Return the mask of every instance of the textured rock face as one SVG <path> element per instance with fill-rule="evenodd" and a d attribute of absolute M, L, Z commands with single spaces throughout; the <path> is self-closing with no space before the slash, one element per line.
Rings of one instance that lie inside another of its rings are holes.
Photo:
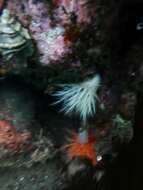
<path fill-rule="evenodd" d="M 123 69 L 119 70 L 115 63 L 112 69 L 112 58 L 110 54 L 110 50 L 106 43 L 108 42 L 106 33 L 107 29 L 105 21 L 106 13 L 109 17 L 111 15 L 107 12 L 112 10 L 113 2 L 104 5 L 105 2 L 98 2 L 81 0 L 63 1 L 35 1 L 29 0 L 23 1 L 14 0 L 6 2 L 6 7 L 14 17 L 14 14 L 21 24 L 27 28 L 32 38 L 35 45 L 35 53 L 31 60 L 28 62 L 31 68 L 27 69 L 28 72 L 22 73 L 27 81 L 27 79 L 36 86 L 40 86 L 45 91 L 50 91 L 53 84 L 65 82 L 69 83 L 82 81 L 86 77 L 98 72 L 101 73 L 102 83 L 101 87 L 98 93 L 99 99 L 97 103 L 97 124 L 101 122 L 101 120 L 113 120 L 110 118 L 116 118 L 116 115 L 121 114 L 124 119 L 130 120 L 134 115 L 134 111 L 130 111 L 130 104 L 133 108 L 135 106 L 136 94 L 130 90 L 129 91 L 125 89 L 128 84 L 127 83 L 123 89 L 124 83 L 121 74 Z M 131 104 L 132 99 L 127 96 L 127 92 L 133 95 L 135 101 Z M 124 101 L 126 102 L 126 106 L 122 106 Z M 118 84 L 115 83 L 118 79 Z M 129 81 L 128 75 L 127 77 Z"/>
<path fill-rule="evenodd" d="M 129 142 L 133 136 L 133 126 L 135 115 L 135 108 L 137 101 L 137 94 L 141 89 L 143 75 L 142 60 L 142 25 L 142 14 L 139 10 L 140 4 L 135 7 L 130 5 L 129 1 L 120 2 L 118 1 L 99 1 L 73 0 L 69 1 L 65 0 L 56 1 L 36 0 L 27 0 L 23 1 L 15 0 L 7 0 L 5 6 L 10 13 L 15 22 L 3 22 L 3 12 L 0 17 L 1 21 L 0 26 L 0 44 L 1 52 L 7 52 L 0 54 L 7 56 L 10 48 L 10 55 L 16 53 L 12 51 L 15 47 L 13 42 L 15 39 L 16 50 L 21 59 L 19 59 L 15 56 L 12 62 L 0 60 L 0 76 L 3 84 L 7 71 L 7 65 L 14 65 L 10 71 L 15 71 L 18 64 L 24 65 L 24 69 L 19 72 L 9 72 L 13 75 L 18 74 L 25 81 L 41 90 L 41 93 L 50 93 L 54 91 L 58 94 L 58 102 L 64 102 L 65 109 L 68 113 L 75 112 L 88 120 L 86 117 L 87 113 L 93 117 L 86 127 L 93 128 L 96 137 L 94 143 L 95 153 L 93 150 L 93 156 L 96 152 L 97 165 L 105 161 L 105 163 L 116 157 L 120 146 Z M 27 89 L 22 90 L 24 85 L 15 89 L 15 82 L 11 89 L 10 84 L 0 85 L 0 119 L 3 119 L 14 122 L 15 129 L 25 130 L 32 125 L 35 112 L 35 104 L 33 96 L 26 95 Z M 38 142 L 35 143 L 34 150 L 31 157 L 34 163 L 45 161 L 51 153 L 47 147 L 50 146 L 46 138 L 43 139 L 40 133 Z M 54 131 L 55 139 L 65 135 L 59 129 L 61 127 L 68 128 L 64 122 L 60 127 L 58 123 L 62 115 L 57 119 L 54 112 L 51 119 L 49 115 L 44 113 L 40 119 L 41 125 L 45 122 L 48 131 Z M 20 47 L 24 48 L 29 37 L 28 33 L 32 39 L 34 52 L 32 57 L 25 61 L 19 53 Z M 15 26 L 14 36 L 9 43 L 10 37 L 8 32 L 13 32 L 13 26 Z M 91 78 L 95 75 L 100 76 L 101 82 L 97 82 Z M 48 107 L 47 102 L 43 103 L 44 110 Z M 8 43 L 5 50 L 3 41 Z M 89 136 L 82 135 L 83 141 Z M 57 120 L 54 124 L 50 120 Z M 79 122 L 77 128 L 82 127 Z M 72 127 L 75 128 L 75 124 L 71 123 Z M 86 164 L 82 164 L 86 169 Z M 60 105 L 55 108 L 59 109 Z M 112 19 L 111 17 L 117 15 Z"/>
<path fill-rule="evenodd" d="M 0 94 L 0 118 L 2 120 L 6 120 L 12 122 L 12 123 L 16 128 L 18 130 L 26 130 L 32 123 L 34 119 L 35 109 L 34 111 L 35 106 L 34 99 L 34 95 L 31 90 L 26 87 L 25 87 L 19 83 L 15 83 L 9 80 L 4 81 L 2 80 L 0 84 L 1 91 Z M 24 102 L 27 101 L 27 103 Z"/>
<path fill-rule="evenodd" d="M 66 1 L 61 1 L 50 3 L 46 3 L 46 1 L 35 1 L 29 0 L 24 2 L 14 1 L 7 1 L 7 7 L 11 13 L 17 16 L 22 23 L 29 28 L 30 33 L 37 47 L 39 54 L 39 62 L 45 65 L 52 63 L 52 61 L 61 62 L 66 57 L 67 62 L 71 62 L 71 55 L 73 47 L 73 39 L 78 35 L 72 35 L 73 31 L 73 28 L 80 32 L 89 26 L 93 22 L 94 8 L 96 6 L 91 3 L 82 2 L 78 1 L 71 1 L 70 3 L 66 3 Z M 48 39 L 52 36 L 52 40 Z M 66 32 L 68 27 L 68 33 Z M 59 31 L 57 34 L 57 30 Z M 73 26 L 74 23 L 74 28 Z"/>

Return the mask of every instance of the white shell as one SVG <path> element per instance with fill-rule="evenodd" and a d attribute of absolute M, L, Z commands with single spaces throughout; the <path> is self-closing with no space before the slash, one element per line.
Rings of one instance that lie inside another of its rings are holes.
<path fill-rule="evenodd" d="M 0 52 L 5 58 L 9 60 L 14 54 L 20 51 L 29 46 L 29 43 L 31 43 L 31 38 L 29 34 L 27 29 L 23 28 L 21 24 L 12 17 L 11 16 L 8 9 L 4 9 L 2 14 L 0 17 Z"/>

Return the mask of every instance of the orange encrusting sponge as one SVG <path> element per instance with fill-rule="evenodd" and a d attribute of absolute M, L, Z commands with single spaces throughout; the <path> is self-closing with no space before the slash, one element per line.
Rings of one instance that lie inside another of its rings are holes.
<path fill-rule="evenodd" d="M 78 134 L 77 134 L 74 132 L 73 132 L 71 140 L 70 138 L 70 143 L 67 145 L 65 147 L 67 151 L 67 153 L 70 159 L 77 157 L 84 157 L 90 160 L 94 166 L 95 166 L 97 162 L 96 157 L 96 152 L 94 147 L 95 137 L 91 132 L 88 136 L 88 137 L 87 141 L 84 143 L 80 143 L 79 140 Z"/>

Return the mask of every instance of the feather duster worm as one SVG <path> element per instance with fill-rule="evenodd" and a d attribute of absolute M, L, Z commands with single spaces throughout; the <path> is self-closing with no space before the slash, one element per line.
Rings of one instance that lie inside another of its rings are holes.
<path fill-rule="evenodd" d="M 96 108 L 97 92 L 98 88 L 99 90 L 100 82 L 100 77 L 99 75 L 95 75 L 92 79 L 87 80 L 79 84 L 70 84 L 60 85 L 62 88 L 62 90 L 54 94 L 55 97 L 57 97 L 58 101 L 54 104 L 63 103 L 63 108 L 60 110 L 66 114 L 71 114 L 75 113 L 80 115 L 80 117 L 84 124 L 88 120 L 86 119 L 92 116 L 96 113 Z"/>
<path fill-rule="evenodd" d="M 88 133 L 87 125 L 87 121 L 89 117 L 93 116 L 96 112 L 96 108 L 97 92 L 99 88 L 101 79 L 99 75 L 95 75 L 92 79 L 89 79 L 83 82 L 78 84 L 60 85 L 63 89 L 54 94 L 58 99 L 58 101 L 54 104 L 63 103 L 63 108 L 60 110 L 62 111 L 66 114 L 72 114 L 74 113 L 80 116 L 81 120 L 83 123 L 84 127 L 86 127 L 83 131 L 78 133 L 79 134 L 73 133 L 73 134 L 68 145 L 64 147 L 67 148 L 67 154 L 70 159 L 74 158 L 75 157 L 83 157 L 88 159 L 93 163 L 91 164 L 96 165 L 97 160 L 96 159 L 96 152 L 94 148 L 94 144 L 95 138 L 93 134 L 92 133 Z"/>

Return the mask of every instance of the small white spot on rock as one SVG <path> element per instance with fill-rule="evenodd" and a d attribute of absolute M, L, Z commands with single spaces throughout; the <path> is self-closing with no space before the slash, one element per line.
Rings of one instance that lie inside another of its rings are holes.
<path fill-rule="evenodd" d="M 100 154 L 99 156 L 98 154 L 97 159 L 98 162 L 102 160 L 102 156 Z"/>

